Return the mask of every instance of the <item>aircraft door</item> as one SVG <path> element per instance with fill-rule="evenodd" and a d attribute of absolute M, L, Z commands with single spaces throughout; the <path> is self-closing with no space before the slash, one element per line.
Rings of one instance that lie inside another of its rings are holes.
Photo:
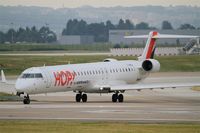
<path fill-rule="evenodd" d="M 103 72 L 102 76 L 102 80 L 104 84 L 107 84 L 108 82 L 108 75 L 109 77 L 107 68 L 101 68 L 102 74 Z"/>
<path fill-rule="evenodd" d="M 51 76 L 48 71 L 47 69 L 43 68 L 42 67 L 42 71 L 44 76 L 44 80 L 46 83 L 46 88 L 50 88 L 51 84 Z"/>

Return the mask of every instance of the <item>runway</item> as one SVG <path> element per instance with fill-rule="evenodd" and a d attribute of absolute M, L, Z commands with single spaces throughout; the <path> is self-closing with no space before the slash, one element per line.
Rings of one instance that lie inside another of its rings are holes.
<path fill-rule="evenodd" d="M 114 121 L 118 122 L 125 121 L 139 123 L 184 123 L 195 122 L 200 123 L 200 91 L 194 91 L 189 88 L 179 88 L 175 89 L 154 90 L 134 91 L 128 91 L 124 93 L 124 103 L 112 103 L 111 98 L 112 94 L 102 94 L 100 97 L 100 94 L 88 94 L 88 103 L 75 103 L 75 93 L 71 92 L 58 93 L 48 94 L 47 95 L 43 94 L 31 96 L 32 101 L 30 105 L 23 105 L 22 102 L 0 102 L 0 119 L 48 119 L 65 120 L 88 121 Z M 159 77 L 159 75 L 153 75 L 155 76 L 150 76 L 150 78 L 144 81 L 145 83 L 154 82 L 162 82 L 164 81 L 173 82 L 200 81 L 200 76 L 180 76 L 169 77 L 171 76 L 163 77 Z"/>

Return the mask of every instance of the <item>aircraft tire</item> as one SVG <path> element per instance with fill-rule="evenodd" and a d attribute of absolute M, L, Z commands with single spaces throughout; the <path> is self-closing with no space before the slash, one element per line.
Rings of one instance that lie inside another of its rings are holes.
<path fill-rule="evenodd" d="M 30 104 L 30 99 L 28 98 L 24 98 L 23 103 L 26 104 Z"/>
<path fill-rule="evenodd" d="M 124 98 L 122 94 L 121 93 L 118 97 L 118 102 L 123 102 L 124 100 Z"/>
<path fill-rule="evenodd" d="M 113 94 L 112 97 L 112 102 L 117 102 L 118 96 L 117 94 Z"/>
<path fill-rule="evenodd" d="M 81 100 L 81 94 L 76 94 L 76 102 L 80 102 Z"/>
<path fill-rule="evenodd" d="M 87 102 L 87 94 L 83 94 L 82 97 L 82 102 Z"/>

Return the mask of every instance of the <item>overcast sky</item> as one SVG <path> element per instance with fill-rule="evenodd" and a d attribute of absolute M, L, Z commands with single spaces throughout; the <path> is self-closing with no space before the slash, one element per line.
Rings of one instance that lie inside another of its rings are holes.
<path fill-rule="evenodd" d="M 14 6 L 18 5 L 29 6 L 40 6 L 57 8 L 68 7 L 78 7 L 86 5 L 88 5 L 96 7 L 101 7 L 120 6 L 132 6 L 151 5 L 160 5 L 164 6 L 175 5 L 187 5 L 196 6 L 200 6 L 200 0 L 0 0 L 0 5 L 7 5 Z"/>

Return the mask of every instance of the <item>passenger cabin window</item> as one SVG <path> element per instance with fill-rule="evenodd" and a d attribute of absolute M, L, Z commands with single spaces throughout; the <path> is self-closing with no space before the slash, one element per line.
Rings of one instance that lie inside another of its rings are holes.
<path fill-rule="evenodd" d="M 101 72 L 102 71 L 98 70 L 99 74 L 101 74 Z"/>
<path fill-rule="evenodd" d="M 112 70 L 110 68 L 110 73 L 112 73 Z"/>

